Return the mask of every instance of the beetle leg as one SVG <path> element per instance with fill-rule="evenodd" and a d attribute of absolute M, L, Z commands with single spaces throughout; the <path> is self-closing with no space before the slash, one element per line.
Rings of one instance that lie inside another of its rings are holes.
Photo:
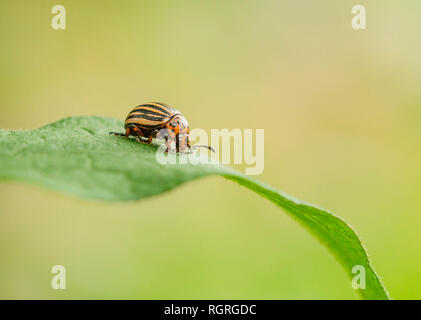
<path fill-rule="evenodd" d="M 137 126 L 133 125 L 132 124 L 129 128 L 129 134 L 132 134 L 133 136 L 140 137 L 144 137 L 144 135 L 142 131 Z"/>
<path fill-rule="evenodd" d="M 135 138 L 137 142 L 145 144 L 147 144 L 147 140 L 145 140 L 141 137 L 140 136 L 136 136 L 136 138 Z"/>
<path fill-rule="evenodd" d="M 176 143 L 174 139 L 170 136 L 166 138 L 166 143 L 165 141 L 166 147 L 167 147 L 166 152 L 174 153 L 178 152 L 176 145 Z"/>
<path fill-rule="evenodd" d="M 165 141 L 166 147 L 165 153 L 167 153 L 171 151 L 172 149 L 171 150 L 171 145 L 170 140 L 166 137 Z"/>
<path fill-rule="evenodd" d="M 157 130 L 155 130 L 151 132 L 150 135 L 152 137 L 157 137 L 157 135 L 159 131 Z"/>
<path fill-rule="evenodd" d="M 188 141 L 187 145 L 189 152 L 187 153 L 192 154 L 193 154 L 193 150 Z"/>
<path fill-rule="evenodd" d="M 127 139 L 128 138 L 130 134 L 130 128 L 126 128 L 126 131 L 124 135 Z"/>
<path fill-rule="evenodd" d="M 152 140 L 152 136 L 149 136 L 147 140 L 142 139 L 140 136 L 137 136 L 136 139 L 138 142 L 146 144 L 151 144 Z"/>
<path fill-rule="evenodd" d="M 150 134 L 156 137 L 156 139 L 160 140 L 164 140 L 167 141 L 168 137 L 168 130 L 166 129 L 162 129 L 158 130 L 160 131 L 156 130 Z"/>
<path fill-rule="evenodd" d="M 131 129 L 127 128 L 125 133 L 113 132 L 109 132 L 109 134 L 112 134 L 116 136 L 121 136 L 128 137 L 130 134 L 130 130 Z"/>
<path fill-rule="evenodd" d="M 152 136 L 150 136 L 149 135 L 148 140 L 146 140 L 142 137 L 138 136 L 136 137 L 136 141 L 141 143 L 150 144 L 152 143 Z"/>

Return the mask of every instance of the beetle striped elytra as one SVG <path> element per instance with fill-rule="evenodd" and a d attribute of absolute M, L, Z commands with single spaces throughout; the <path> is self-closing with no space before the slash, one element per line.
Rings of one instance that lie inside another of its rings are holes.
<path fill-rule="evenodd" d="M 135 136 L 137 141 L 143 143 L 150 144 L 153 138 L 164 139 L 167 147 L 166 152 L 172 150 L 172 146 L 176 146 L 176 152 L 186 153 L 190 153 L 193 148 L 203 147 L 215 152 L 210 146 L 190 146 L 189 136 L 190 130 L 187 120 L 181 112 L 163 103 L 155 102 L 143 104 L 136 107 L 127 115 L 125 122 L 125 133 L 109 132 L 118 136 L 123 136 L 127 138 L 130 136 Z"/>

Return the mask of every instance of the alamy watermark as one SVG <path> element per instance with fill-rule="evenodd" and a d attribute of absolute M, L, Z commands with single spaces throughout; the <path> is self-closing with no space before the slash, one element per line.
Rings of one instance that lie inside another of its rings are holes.
<path fill-rule="evenodd" d="M 54 16 L 52 17 L 51 24 L 52 28 L 56 30 L 65 29 L 66 29 L 66 11 L 63 5 L 54 5 L 51 11 Z"/>
<path fill-rule="evenodd" d="M 60 289 L 62 290 L 66 289 L 66 271 L 64 266 L 60 265 L 55 265 L 52 267 L 51 274 L 55 274 L 51 282 L 52 287 L 55 291 Z"/>
<path fill-rule="evenodd" d="M 365 30 L 366 28 L 366 10 L 364 6 L 362 5 L 354 5 L 351 11 L 354 16 L 353 17 L 351 23 L 353 29 L 356 30 Z"/>
<path fill-rule="evenodd" d="M 234 129 L 230 130 L 226 129 L 212 129 L 210 140 L 206 131 L 196 127 L 189 132 L 189 141 L 197 141 L 196 145 L 205 146 L 210 146 L 214 151 L 207 156 L 190 150 L 195 150 L 195 146 L 188 149 L 190 151 L 181 155 L 177 154 L 177 143 L 181 146 L 183 137 L 177 137 L 180 141 L 172 142 L 172 144 L 163 144 L 157 149 L 156 156 L 156 161 L 161 165 L 184 164 L 211 164 L 220 163 L 225 165 L 232 164 L 239 165 L 244 164 L 250 167 L 245 168 L 246 175 L 258 175 L 263 173 L 264 167 L 264 129 Z M 157 137 L 161 136 L 158 132 Z"/>
<path fill-rule="evenodd" d="M 364 266 L 360 265 L 354 265 L 351 271 L 353 273 L 351 274 L 356 274 L 352 279 L 352 288 L 356 290 L 362 289 L 363 290 L 367 289 L 366 288 L 366 271 Z"/>

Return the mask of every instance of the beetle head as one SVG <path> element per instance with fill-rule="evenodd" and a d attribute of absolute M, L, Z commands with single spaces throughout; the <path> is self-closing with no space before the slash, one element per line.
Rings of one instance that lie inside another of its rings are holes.
<path fill-rule="evenodd" d="M 176 147 L 178 152 L 180 152 L 184 153 L 188 151 L 189 145 L 189 134 L 190 132 L 188 123 L 184 116 L 181 114 L 176 114 L 167 124 L 167 128 L 172 131 L 175 135 L 176 139 Z"/>
<path fill-rule="evenodd" d="M 191 147 L 189 137 L 190 131 L 189 126 L 185 117 L 181 114 L 176 114 L 167 124 L 167 129 L 174 133 L 176 138 L 176 146 L 177 152 L 186 153 L 191 153 L 193 149 L 200 148 L 205 148 L 213 152 L 215 152 L 212 147 L 200 145 L 201 146 L 195 146 Z"/>

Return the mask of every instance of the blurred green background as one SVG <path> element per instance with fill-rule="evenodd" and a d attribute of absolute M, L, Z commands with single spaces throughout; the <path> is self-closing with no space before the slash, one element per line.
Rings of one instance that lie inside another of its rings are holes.
<path fill-rule="evenodd" d="M 259 179 L 295 196 L 331 210 L 354 226 L 367 247 L 373 263 L 394 298 L 421 299 L 421 149 L 421 63 L 421 1 L 335 1 L 229 1 L 9 1 L 0 2 L 0 128 L 31 129 L 70 115 L 99 115 L 123 119 L 133 106 L 150 101 L 163 101 L 185 112 L 192 128 L 265 128 L 265 170 Z M 130 203 L 105 203 L 86 201 L 27 184 L 11 182 L 0 184 L 0 298 L 49 298 L 206 299 L 315 299 L 357 298 L 350 281 L 332 256 L 303 229 L 271 203 L 232 182 L 217 177 L 199 180 L 157 197 Z M 351 7 L 358 3 L 365 5 L 367 12 L 367 31 L 356 31 L 351 28 Z M 67 273 L 67 289 L 63 291 L 51 289 L 51 267 L 57 264 L 65 265 Z M 67 30 L 51 29 L 51 7 L 57 3 L 66 7 Z"/>

